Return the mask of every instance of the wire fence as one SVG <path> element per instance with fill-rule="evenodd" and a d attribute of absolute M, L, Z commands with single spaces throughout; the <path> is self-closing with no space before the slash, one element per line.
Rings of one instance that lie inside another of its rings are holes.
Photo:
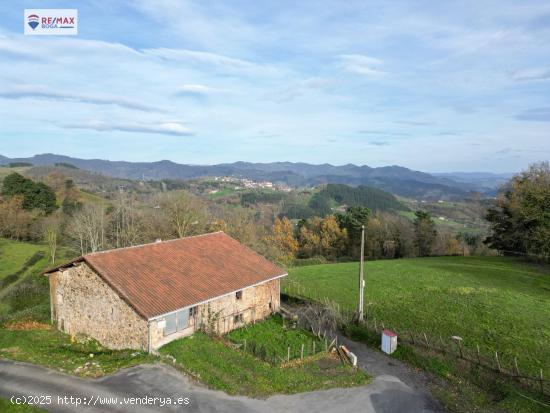
<path fill-rule="evenodd" d="M 532 366 L 526 367 L 516 356 L 512 357 L 496 350 L 488 350 L 466 337 L 444 335 L 433 331 L 427 333 L 402 329 L 367 314 L 363 322 L 357 320 L 356 310 L 342 306 L 315 291 L 310 291 L 298 283 L 290 281 L 285 283 L 280 292 L 288 296 L 308 302 L 315 302 L 331 308 L 340 316 L 341 322 L 345 325 L 357 325 L 376 337 L 380 336 L 383 330 L 390 329 L 398 335 L 399 342 L 418 348 L 439 354 L 446 357 L 481 368 L 497 377 L 505 379 L 533 391 L 539 392 L 544 396 L 550 396 L 550 379 L 545 376 L 542 368 L 534 375 Z"/>
<path fill-rule="evenodd" d="M 236 347 L 260 359 L 273 365 L 278 365 L 289 362 L 293 360 L 301 360 L 315 356 L 321 353 L 327 353 L 335 345 L 336 339 L 328 340 L 330 339 L 304 341 L 303 343 L 290 345 L 284 349 L 272 347 L 264 341 L 249 339 L 237 340 L 229 337 L 229 341 Z"/>

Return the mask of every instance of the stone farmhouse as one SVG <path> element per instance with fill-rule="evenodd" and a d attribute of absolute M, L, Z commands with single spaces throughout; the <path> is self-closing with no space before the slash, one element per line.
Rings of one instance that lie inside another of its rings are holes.
<path fill-rule="evenodd" d="M 46 272 L 49 278 L 52 320 L 60 330 L 72 335 L 83 334 L 95 338 L 104 346 L 114 349 L 131 348 L 152 351 L 171 341 L 191 334 L 201 328 L 221 334 L 264 318 L 280 309 L 280 279 L 288 273 L 263 257 L 222 232 L 208 234 L 87 254 Z"/>

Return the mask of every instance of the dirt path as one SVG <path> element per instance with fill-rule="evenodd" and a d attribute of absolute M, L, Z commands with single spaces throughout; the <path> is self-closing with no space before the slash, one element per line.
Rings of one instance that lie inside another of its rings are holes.
<path fill-rule="evenodd" d="M 441 412 L 445 411 L 441 406 L 431 395 L 428 389 L 429 376 L 420 370 L 414 370 L 404 363 L 388 356 L 379 350 L 371 348 L 361 343 L 355 342 L 343 336 L 338 336 L 339 343 L 347 346 L 358 358 L 358 363 L 359 367 L 364 368 L 368 373 L 376 378 L 387 377 L 391 377 L 396 378 L 425 400 L 428 411 Z"/>

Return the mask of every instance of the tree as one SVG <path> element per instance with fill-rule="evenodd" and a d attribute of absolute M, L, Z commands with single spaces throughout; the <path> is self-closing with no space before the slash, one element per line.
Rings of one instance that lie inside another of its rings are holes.
<path fill-rule="evenodd" d="M 29 237 L 29 232 L 32 220 L 31 214 L 27 211 L 23 209 L 23 196 L 17 195 L 15 196 L 9 197 L 0 201 L 0 236 L 18 240 L 24 239 Z"/>
<path fill-rule="evenodd" d="M 123 192 L 118 194 L 114 207 L 110 216 L 109 234 L 111 241 L 115 248 L 131 246 L 140 243 L 143 239 L 144 232 L 142 226 L 142 221 L 141 216 L 138 211 L 134 206 L 133 199 L 126 193 Z"/>
<path fill-rule="evenodd" d="M 527 170 L 512 178 L 508 185 L 500 192 L 494 206 L 488 210 L 487 219 L 491 224 L 491 234 L 485 241 L 490 247 L 496 249 L 505 254 L 528 254 L 548 258 L 550 254 L 550 196 L 550 167 L 548 162 L 543 162 L 529 166 Z"/>
<path fill-rule="evenodd" d="M 272 230 L 272 235 L 268 236 L 268 241 L 272 242 L 278 251 L 277 261 L 288 264 L 292 262 L 298 249 L 298 243 L 294 237 L 293 232 L 293 228 L 288 218 L 284 217 L 282 220 L 278 218 L 275 219 Z"/>
<path fill-rule="evenodd" d="M 432 248 L 436 240 L 437 234 L 435 224 L 429 213 L 422 211 L 416 211 L 415 214 L 414 226 L 415 234 L 415 245 L 418 251 L 418 256 L 428 256 L 431 254 Z"/>
<path fill-rule="evenodd" d="M 56 201 L 56 196 L 54 191 L 52 188 L 41 182 L 36 183 L 30 179 L 24 177 L 17 173 L 12 173 L 5 177 L 2 189 L 2 193 L 4 196 L 11 197 L 19 195 L 23 197 L 23 209 L 30 210 L 37 208 L 42 210 L 47 214 L 52 212 L 57 208 Z"/>
<path fill-rule="evenodd" d="M 43 224 L 43 235 L 48 247 L 50 258 L 51 263 L 54 264 L 55 263 L 56 255 L 61 228 L 61 222 L 60 218 L 58 214 L 52 214 L 44 219 Z"/>
<path fill-rule="evenodd" d="M 183 191 L 164 194 L 160 199 L 159 205 L 166 215 L 174 233 L 179 238 L 195 234 L 200 231 L 200 225 L 205 219 L 205 207 L 199 199 Z"/>
<path fill-rule="evenodd" d="M 103 205 L 95 204 L 84 204 L 73 216 L 68 227 L 68 231 L 71 236 L 78 244 L 81 254 L 85 254 L 89 252 L 95 252 L 104 248 L 105 244 L 105 213 Z"/>
<path fill-rule="evenodd" d="M 341 229 L 346 229 L 349 240 L 349 255 L 351 256 L 358 257 L 359 253 L 359 247 L 361 243 L 361 236 L 362 226 L 367 226 L 371 211 L 365 207 L 351 207 L 347 209 L 345 214 L 337 214 L 336 219 Z"/>
<path fill-rule="evenodd" d="M 332 214 L 324 218 L 316 217 L 309 220 L 300 222 L 298 228 L 299 228 L 298 235 L 300 247 L 300 256 L 305 258 L 308 257 L 322 256 L 331 259 L 338 258 L 346 253 L 348 245 L 348 237 L 347 230 L 339 226 L 337 220 Z"/>

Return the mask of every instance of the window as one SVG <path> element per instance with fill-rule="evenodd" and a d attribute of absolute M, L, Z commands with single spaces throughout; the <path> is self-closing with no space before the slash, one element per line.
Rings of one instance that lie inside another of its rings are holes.
<path fill-rule="evenodd" d="M 176 313 L 177 325 L 177 331 L 180 331 L 188 327 L 189 315 L 189 309 L 184 309 L 186 310 L 181 310 Z"/>
<path fill-rule="evenodd" d="M 194 316 L 197 315 L 198 311 L 197 307 L 195 306 L 196 307 L 191 307 L 189 310 L 189 314 L 190 316 Z"/>
<path fill-rule="evenodd" d="M 167 315 L 165 318 L 166 324 L 164 330 L 164 336 L 169 335 L 175 333 L 177 328 L 176 315 L 174 312 L 173 314 Z"/>
<path fill-rule="evenodd" d="M 241 300 L 242 298 L 242 289 L 241 291 L 237 291 L 236 294 L 236 298 L 237 300 Z"/>
<path fill-rule="evenodd" d="M 243 321 L 243 314 L 238 314 L 234 316 L 234 324 L 238 324 L 243 323 L 244 319 Z"/>
<path fill-rule="evenodd" d="M 165 319 L 164 336 L 166 336 L 185 329 L 188 325 L 190 310 L 188 309 L 184 309 L 166 316 Z"/>

